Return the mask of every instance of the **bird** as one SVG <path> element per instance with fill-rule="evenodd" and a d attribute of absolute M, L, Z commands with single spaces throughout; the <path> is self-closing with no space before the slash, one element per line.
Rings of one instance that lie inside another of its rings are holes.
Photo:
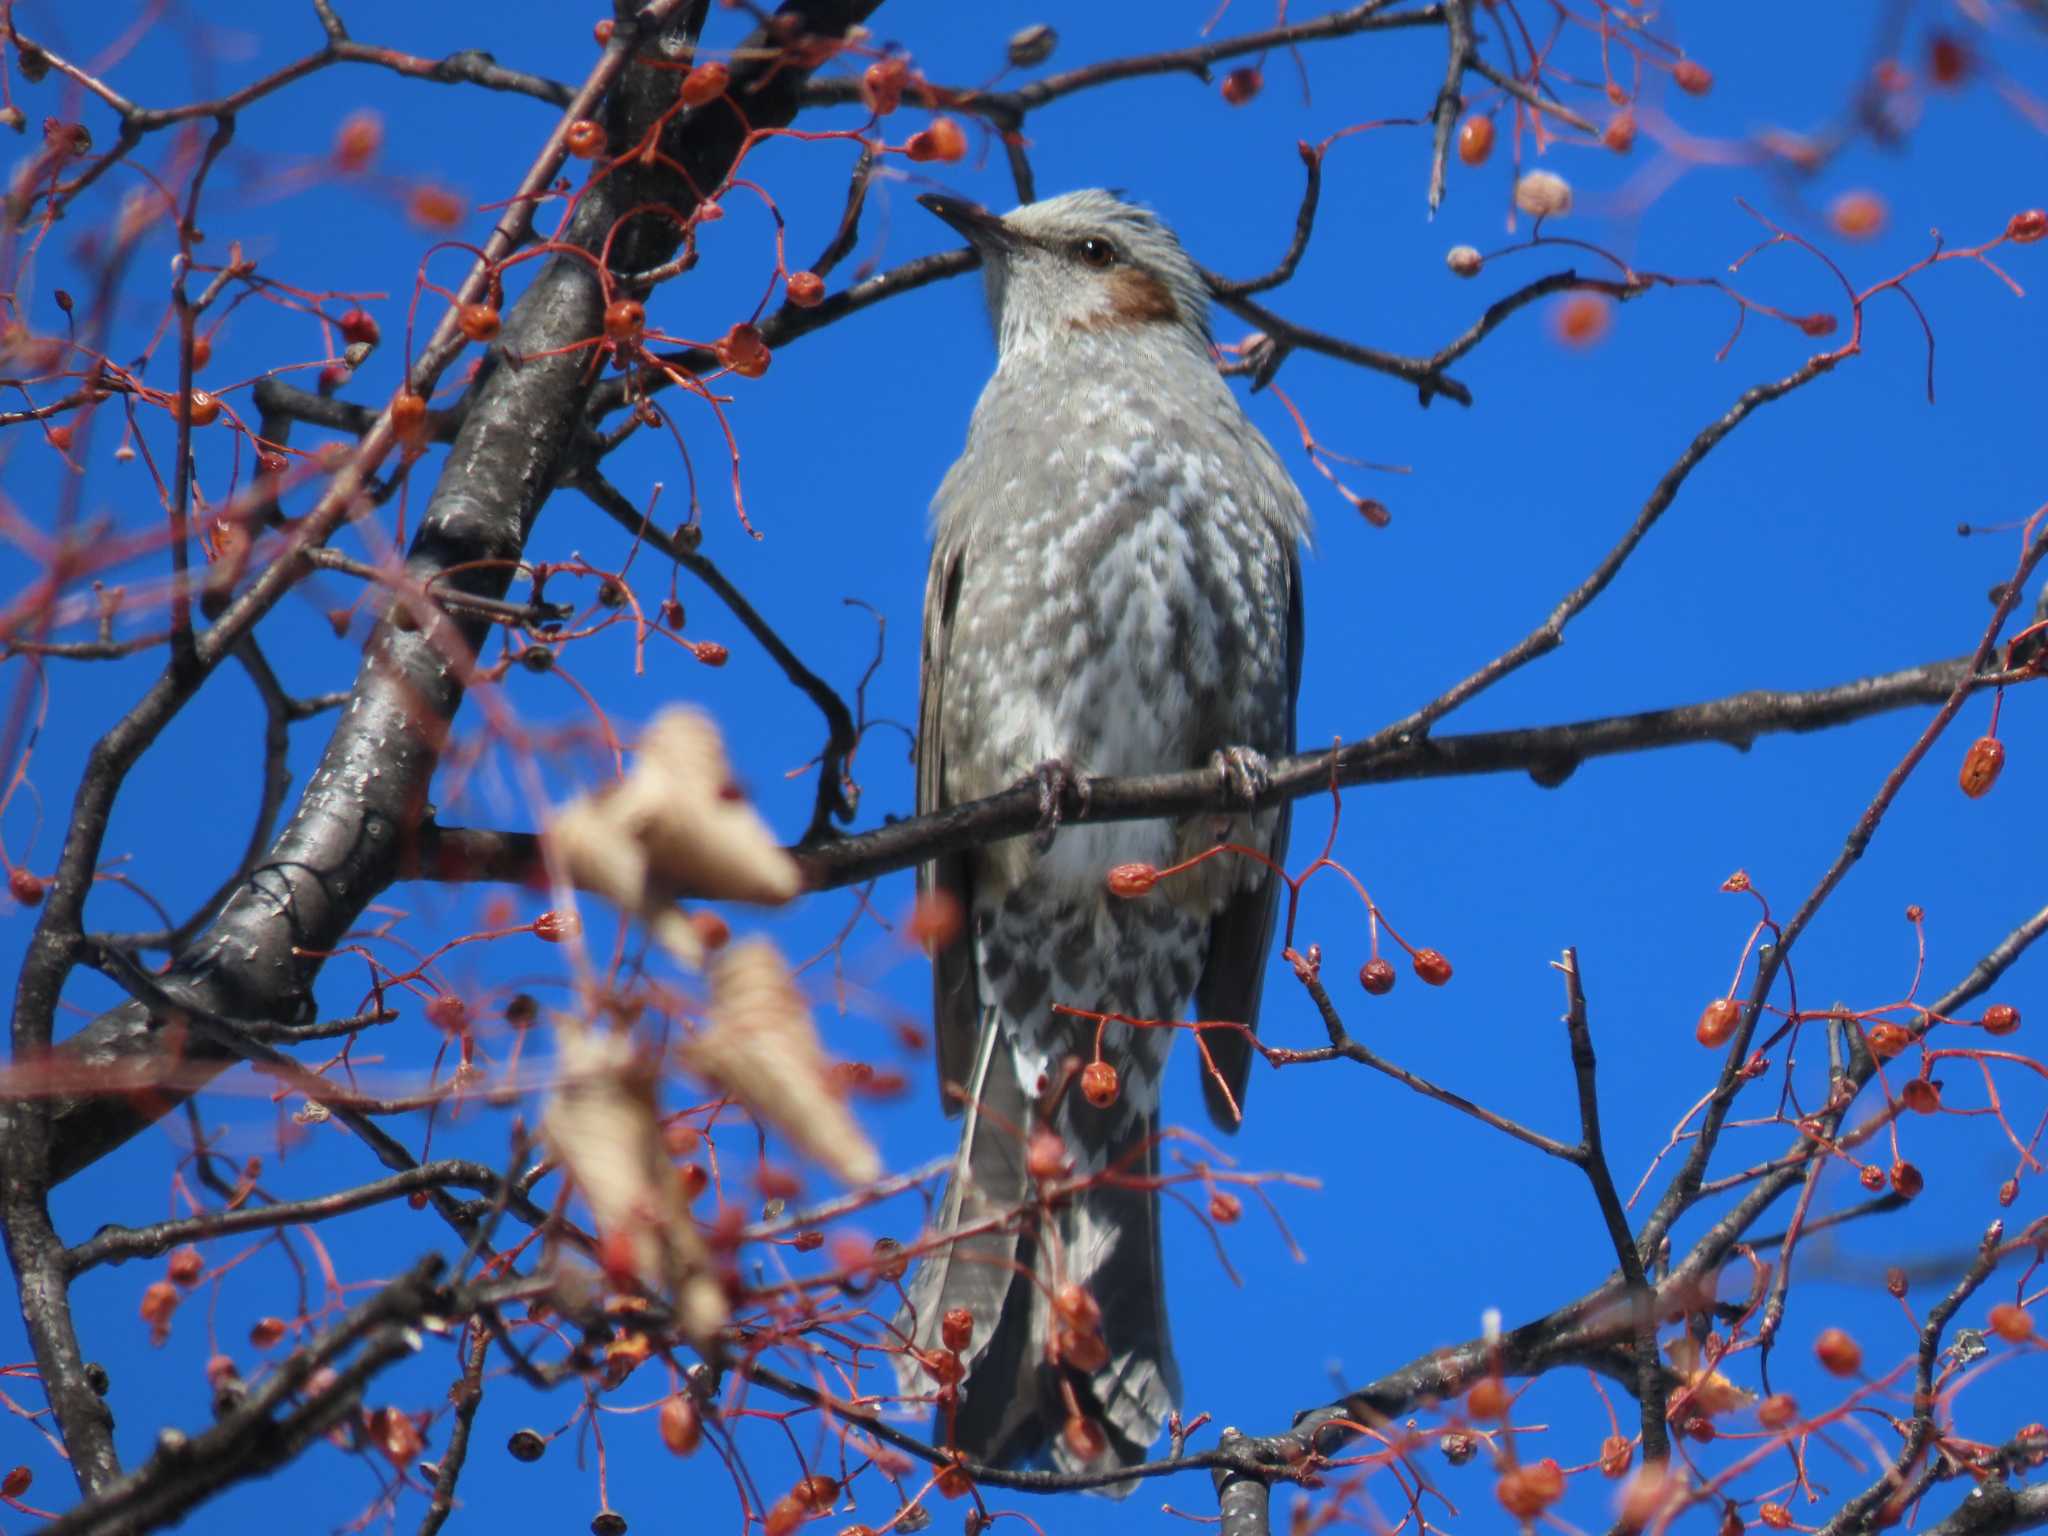
<path fill-rule="evenodd" d="M 932 500 L 933 551 L 925 593 L 916 810 L 933 813 L 1031 781 L 1039 787 L 1040 832 L 935 859 L 919 869 L 921 900 L 959 919 L 932 940 L 935 1042 L 943 1102 L 962 1122 L 959 1151 L 895 1321 L 898 1386 L 905 1397 L 934 1403 L 934 1437 L 983 1464 L 1105 1473 L 1141 1461 L 1180 1402 L 1160 1250 L 1160 1080 L 1178 1028 L 1105 1024 L 1095 1022 L 1054 1012 L 1055 1004 L 1165 1024 L 1195 1016 L 1245 1027 L 1204 1030 L 1206 1106 L 1219 1127 L 1237 1128 L 1282 881 L 1261 861 L 1226 851 L 1132 899 L 1110 893 L 1106 872 L 1121 864 L 1165 868 L 1227 840 L 1284 864 L 1289 813 L 1259 803 L 1272 757 L 1292 751 L 1302 648 L 1301 548 L 1310 535 L 1308 510 L 1290 474 L 1219 373 L 1202 270 L 1153 211 L 1095 188 L 1028 203 L 1003 216 L 939 193 L 919 197 L 978 253 L 999 354 L 956 460 Z M 1219 774 L 1228 808 L 1188 819 L 1088 823 L 1088 778 L 1203 768 Z M 1135 1485 L 1097 1476 L 1112 1495 Z"/>

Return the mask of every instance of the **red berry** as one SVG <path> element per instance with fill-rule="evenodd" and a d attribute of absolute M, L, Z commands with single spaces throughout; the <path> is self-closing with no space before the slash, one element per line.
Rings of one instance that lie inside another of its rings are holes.
<path fill-rule="evenodd" d="M 1881 1061 L 1887 1061 L 1899 1056 L 1911 1043 L 1911 1034 L 1902 1026 L 1891 1023 L 1881 1023 L 1870 1027 L 1866 1031 L 1866 1040 L 1872 1055 Z"/>
<path fill-rule="evenodd" d="M 1243 106 L 1257 95 L 1263 83 L 1261 72 L 1255 67 L 1248 66 L 1232 70 L 1225 75 L 1220 87 L 1220 93 L 1224 101 L 1231 106 Z"/>
<path fill-rule="evenodd" d="M 1883 229 L 1888 213 L 1886 203 L 1875 193 L 1864 190 L 1853 190 L 1842 194 L 1830 205 L 1829 220 L 1835 231 L 1848 239 L 1871 239 Z"/>
<path fill-rule="evenodd" d="M 772 355 L 758 328 L 745 322 L 734 325 L 715 345 L 714 351 L 720 363 L 736 375 L 747 378 L 759 378 L 768 370 Z"/>
<path fill-rule="evenodd" d="M 1058 1133 L 1047 1127 L 1041 1126 L 1033 1131 L 1027 1143 L 1027 1168 L 1031 1176 L 1037 1181 L 1051 1181 L 1065 1176 L 1070 1166 L 1064 1144 Z"/>
<path fill-rule="evenodd" d="M 408 214 L 415 222 L 429 229 L 453 229 L 461 223 L 465 214 L 465 206 L 461 198 L 447 189 L 434 186 L 421 186 L 414 191 L 408 202 Z"/>
<path fill-rule="evenodd" d="M 886 116 L 897 110 L 910 74 L 907 62 L 900 57 L 890 56 L 878 60 L 867 67 L 862 76 L 862 96 L 870 111 L 877 117 Z"/>
<path fill-rule="evenodd" d="M 287 1331 L 287 1325 L 283 1319 L 273 1316 L 261 1317 L 251 1328 L 249 1336 L 251 1345 L 259 1349 L 269 1349 L 281 1340 Z"/>
<path fill-rule="evenodd" d="M 1636 125 L 1632 113 L 1622 112 L 1610 119 L 1601 136 L 1603 145 L 1615 153 L 1627 153 L 1632 147 L 1636 132 Z"/>
<path fill-rule="evenodd" d="M 450 993 L 438 993 L 427 1001 L 425 1012 L 428 1020 L 444 1033 L 457 1034 L 465 1031 L 468 1021 L 468 1011 L 461 999 Z"/>
<path fill-rule="evenodd" d="M 1503 1381 L 1497 1377 L 1486 1377 L 1472 1387 L 1467 1398 L 1467 1415 L 1474 1421 L 1487 1421 L 1505 1419 L 1509 1408 L 1509 1395 Z"/>
<path fill-rule="evenodd" d="M 1759 1423 L 1766 1429 L 1779 1430 L 1794 1422 L 1799 1415 L 1796 1400 L 1788 1394 L 1776 1393 L 1763 1399 L 1758 1405 L 1757 1411 Z"/>
<path fill-rule="evenodd" d="M 1915 1078 L 1906 1083 L 1901 1090 L 1901 1100 L 1907 1109 L 1918 1114 L 1931 1115 L 1938 1111 L 1940 1103 L 1938 1087 L 1929 1079 Z"/>
<path fill-rule="evenodd" d="M 592 159 L 603 153 L 607 143 L 606 135 L 602 125 L 590 119 L 579 119 L 572 122 L 565 131 L 565 145 L 570 154 L 579 158 Z"/>
<path fill-rule="evenodd" d="M 1390 962 L 1379 956 L 1361 966 L 1359 973 L 1360 986 L 1370 995 L 1381 996 L 1391 991 L 1397 981 L 1397 974 Z"/>
<path fill-rule="evenodd" d="M 374 111 L 364 109 L 353 113 L 345 119 L 336 134 L 333 155 L 337 168 L 346 173 L 360 172 L 366 168 L 378 153 L 382 139 L 381 117 Z"/>
<path fill-rule="evenodd" d="M 1234 1193 L 1219 1189 L 1211 1192 L 1208 1208 L 1211 1219 L 1220 1224 L 1232 1224 L 1240 1219 L 1242 1212 L 1242 1202 Z"/>
<path fill-rule="evenodd" d="M 2016 243 L 2032 243 L 2048 235 L 2048 212 L 2040 209 L 2031 209 L 2014 214 L 2009 221 L 2004 237 Z"/>
<path fill-rule="evenodd" d="M 729 70 L 725 64 L 715 61 L 708 61 L 693 68 L 683 79 L 679 92 L 680 100 L 684 106 L 692 108 L 701 106 L 725 94 L 730 80 Z"/>
<path fill-rule="evenodd" d="M 605 334 L 614 342 L 637 341 L 644 330 L 645 322 L 645 306 L 633 299 L 616 299 L 607 306 L 604 317 Z"/>
<path fill-rule="evenodd" d="M 197 1248 L 187 1245 L 176 1250 L 170 1255 L 167 1265 L 167 1277 L 182 1289 L 189 1289 L 200 1281 L 204 1274 L 204 1259 Z"/>
<path fill-rule="evenodd" d="M 1937 84 L 1948 86 L 1957 84 L 1967 75 L 1970 65 L 1969 55 L 1961 41 L 1951 34 L 1939 31 L 1929 39 L 1928 56 L 1928 73 Z"/>
<path fill-rule="evenodd" d="M 1987 1006 L 1980 1023 L 1987 1033 L 1994 1036 L 2005 1036 L 2014 1033 L 2020 1027 L 2021 1015 L 2014 1005 L 2000 1003 Z"/>
<path fill-rule="evenodd" d="M 928 127 L 912 135 L 905 145 L 905 153 L 912 161 L 954 163 L 964 158 L 966 151 L 966 137 L 958 123 L 950 118 L 941 116 L 934 118 Z"/>
<path fill-rule="evenodd" d="M 192 426 L 203 427 L 214 423 L 221 415 L 221 407 L 217 398 L 207 391 L 195 389 L 190 393 L 189 402 L 182 399 L 173 401 L 171 407 L 173 416 L 183 419 L 188 415 Z"/>
<path fill-rule="evenodd" d="M 8 889 L 14 900 L 25 906 L 39 905 L 44 899 L 47 891 L 47 882 L 25 868 L 17 867 L 10 870 L 8 876 Z"/>
<path fill-rule="evenodd" d="M 955 1307 L 947 1312 L 942 1319 L 941 1338 L 947 1348 L 957 1353 L 967 1349 L 972 1337 L 973 1318 L 971 1313 L 966 1307 Z"/>
<path fill-rule="evenodd" d="M 1633 1461 L 1633 1442 L 1618 1435 L 1612 1435 L 1603 1440 L 1599 1460 L 1600 1469 L 1603 1475 L 1611 1479 L 1618 1479 L 1629 1471 Z"/>
<path fill-rule="evenodd" d="M 1427 984 L 1434 986 L 1444 986 L 1452 977 L 1452 967 L 1446 958 L 1438 951 L 1432 948 L 1424 948 L 1414 951 L 1412 958 L 1412 966 L 1418 977 Z"/>
<path fill-rule="evenodd" d="M 1068 1417 L 1062 1432 L 1063 1439 L 1068 1449 L 1077 1460 L 1085 1464 L 1099 1460 L 1107 1453 L 1108 1445 L 1106 1434 L 1100 1425 L 1092 1420 L 1078 1416 Z"/>
<path fill-rule="evenodd" d="M 373 316 L 360 307 L 352 307 L 343 314 L 337 323 L 342 338 L 349 344 L 377 345 L 381 338 L 381 331 L 378 323 Z"/>
<path fill-rule="evenodd" d="M 1890 1172 L 1890 1183 L 1895 1193 L 1905 1200 L 1917 1197 L 1925 1187 L 1924 1176 L 1917 1166 L 1903 1160 L 1893 1162 Z"/>
<path fill-rule="evenodd" d="M 576 935 L 580 930 L 580 923 L 575 913 L 564 910 L 550 910 L 540 914 L 534 919 L 533 930 L 536 937 L 546 942 L 560 943 Z"/>
<path fill-rule="evenodd" d="M 821 303 L 825 295 L 825 283 L 815 272 L 804 270 L 790 273 L 786 281 L 786 289 L 789 302 L 801 308 L 811 308 Z"/>

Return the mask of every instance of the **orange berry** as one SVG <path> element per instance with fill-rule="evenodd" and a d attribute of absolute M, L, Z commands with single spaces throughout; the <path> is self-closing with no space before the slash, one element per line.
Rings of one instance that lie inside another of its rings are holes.
<path fill-rule="evenodd" d="M 715 345 L 714 351 L 720 363 L 736 375 L 747 378 L 759 378 L 768 370 L 772 355 L 756 326 L 742 322 L 733 326 Z"/>
<path fill-rule="evenodd" d="M 1618 1435 L 1612 1435 L 1603 1440 L 1598 1463 L 1602 1474 L 1611 1479 L 1617 1479 L 1627 1474 L 1633 1462 L 1633 1446 L 1631 1441 Z"/>
<path fill-rule="evenodd" d="M 1235 1194 L 1225 1190 L 1219 1189 L 1211 1192 L 1208 1208 L 1211 1219 L 1220 1224 L 1232 1224 L 1239 1220 L 1242 1214 L 1242 1202 Z"/>
<path fill-rule="evenodd" d="M 501 316 L 496 306 L 481 301 L 462 305 L 458 315 L 458 327 L 473 342 L 486 343 L 494 339 L 501 330 Z"/>
<path fill-rule="evenodd" d="M 1794 1422 L 1799 1415 L 1796 1400 L 1788 1394 L 1778 1393 L 1765 1398 L 1758 1404 L 1757 1413 L 1760 1424 L 1766 1429 L 1779 1430 Z"/>
<path fill-rule="evenodd" d="M 1562 1497 L 1565 1490 L 1565 1476 L 1558 1462 L 1553 1458 L 1544 1458 L 1523 1468 L 1525 1476 L 1546 1505 L 1555 1502 Z"/>
<path fill-rule="evenodd" d="M 1687 59 L 1679 61 L 1672 70 L 1674 82 L 1686 93 L 1697 96 L 1708 94 L 1713 84 L 1713 77 L 1710 71 L 1695 61 Z"/>
<path fill-rule="evenodd" d="M 2004 237 L 2016 243 L 2030 243 L 2038 241 L 2048 234 L 2048 212 L 2040 209 L 2031 209 L 2014 214 L 2009 221 Z"/>
<path fill-rule="evenodd" d="M 1412 967 L 1419 978 L 1430 986 L 1444 986 L 1452 977 L 1452 967 L 1446 958 L 1438 951 L 1432 948 L 1423 948 L 1415 951 L 1412 957 Z"/>
<path fill-rule="evenodd" d="M 2013 1303 L 2001 1303 L 1991 1309 L 1988 1320 L 1989 1329 L 2000 1338 L 2011 1343 L 2025 1343 L 2033 1338 L 2035 1331 L 2033 1319 L 2025 1309 Z"/>
<path fill-rule="evenodd" d="M 1819 1335 L 1815 1343 L 1815 1354 L 1821 1365 L 1831 1374 L 1844 1377 L 1855 1374 L 1862 1366 L 1862 1353 L 1860 1347 L 1848 1333 L 1838 1328 L 1828 1328 Z"/>
<path fill-rule="evenodd" d="M 1959 782 L 1963 793 L 1970 798 L 1980 798 L 1993 787 L 2002 769 L 2005 755 L 2002 743 L 1994 737 L 1982 736 L 1972 743 L 1965 756 L 1959 775 Z"/>
<path fill-rule="evenodd" d="M 946 1347 L 956 1353 L 965 1351 L 971 1341 L 973 1322 L 972 1314 L 966 1307 L 955 1307 L 947 1312 L 942 1319 L 941 1338 Z"/>
<path fill-rule="evenodd" d="M 1868 1028 L 1865 1033 L 1866 1041 L 1873 1056 L 1882 1061 L 1888 1061 L 1898 1056 L 1911 1044 L 1911 1034 L 1902 1026 L 1891 1023 L 1880 1023 Z"/>
<path fill-rule="evenodd" d="M 931 951 L 944 947 L 961 932 L 963 920 L 960 902 L 947 891 L 933 890 L 919 895 L 906 927 L 906 935 L 919 947 Z"/>
<path fill-rule="evenodd" d="M 679 97 L 684 107 L 699 107 L 725 94 L 730 80 L 729 69 L 723 62 L 708 61 L 694 67 L 684 78 L 679 89 Z"/>
<path fill-rule="evenodd" d="M 790 1497 L 814 1513 L 823 1513 L 829 1511 L 838 1498 L 841 1486 L 835 1478 L 821 1474 L 811 1474 L 799 1480 L 792 1490 Z"/>
<path fill-rule="evenodd" d="M 1477 166 L 1484 163 L 1490 155 L 1495 141 L 1495 127 L 1490 117 L 1475 115 L 1466 118 L 1460 125 L 1457 136 L 1457 150 L 1460 160 L 1468 166 Z"/>
<path fill-rule="evenodd" d="M 1391 991 L 1396 984 L 1397 974 L 1391 964 L 1383 958 L 1376 957 L 1361 966 L 1359 973 L 1360 986 L 1370 995 L 1381 996 Z"/>
<path fill-rule="evenodd" d="M 1900 1097 L 1905 1108 L 1915 1113 L 1929 1115 L 1936 1113 L 1940 1107 L 1939 1089 L 1931 1080 L 1916 1077 L 1903 1086 Z"/>
<path fill-rule="evenodd" d="M 381 118 L 375 111 L 364 109 L 353 113 L 344 119 L 337 132 L 332 153 L 337 168 L 346 174 L 365 170 L 380 150 L 383 133 Z"/>
<path fill-rule="evenodd" d="M 1056 1333 L 1053 1347 L 1056 1361 L 1083 1373 L 1093 1373 L 1107 1365 L 1109 1358 L 1107 1345 L 1099 1333 L 1062 1329 Z"/>
<path fill-rule="evenodd" d="M 658 1414 L 659 1430 L 663 1443 L 674 1455 L 687 1457 L 698 1448 L 702 1437 L 701 1413 L 694 1399 L 683 1393 L 676 1393 L 665 1400 Z"/>
<path fill-rule="evenodd" d="M 68 452 L 73 441 L 74 433 L 73 427 L 66 422 L 49 427 L 46 432 L 46 440 L 60 452 Z"/>
<path fill-rule="evenodd" d="M 1114 1066 L 1106 1061 L 1096 1060 L 1087 1064 L 1080 1076 L 1081 1090 L 1089 1104 L 1098 1109 L 1107 1109 L 1115 1104 L 1119 1095 L 1118 1075 Z"/>
<path fill-rule="evenodd" d="M 565 131 L 565 146 L 571 155 L 585 159 L 595 158 L 603 153 L 607 144 L 607 139 L 603 126 L 591 119 L 579 119 L 572 122 Z"/>
<path fill-rule="evenodd" d="M 1788 1529 L 1792 1522 L 1790 1511 L 1786 1505 L 1768 1502 L 1759 1506 L 1758 1517 L 1762 1524 L 1771 1529 Z"/>
<path fill-rule="evenodd" d="M 1915 1164 L 1902 1160 L 1896 1160 L 1890 1169 L 1890 1181 L 1893 1191 L 1904 1199 L 1916 1198 L 1925 1188 L 1924 1176 Z"/>
<path fill-rule="evenodd" d="M 1602 133 L 1601 139 L 1604 146 L 1616 153 L 1627 153 L 1632 147 L 1636 134 L 1636 126 L 1633 114 L 1622 112 L 1611 118 Z"/>
<path fill-rule="evenodd" d="M 594 38 L 599 47 L 603 47 L 609 44 L 614 32 L 614 22 L 610 19 L 603 19 L 594 24 L 593 31 Z"/>
<path fill-rule="evenodd" d="M 1591 346 L 1603 338 L 1611 326 L 1612 306 L 1604 296 L 1588 293 L 1577 293 L 1565 298 L 1554 312 L 1554 328 L 1558 339 L 1568 346 L 1577 347 Z"/>
<path fill-rule="evenodd" d="M 1156 885 L 1158 878 L 1157 868 L 1147 863 L 1133 862 L 1116 865 L 1107 872 L 1106 883 L 1111 893 L 1124 898 L 1133 898 L 1146 894 Z"/>
<path fill-rule="evenodd" d="M 808 1510 L 792 1496 L 784 1496 L 771 1505 L 764 1518 L 764 1536 L 790 1536 L 804 1521 Z"/>
<path fill-rule="evenodd" d="M 1883 1170 L 1873 1164 L 1864 1166 L 1859 1170 L 1859 1181 L 1864 1189 L 1874 1192 L 1881 1190 L 1885 1184 L 1885 1175 Z"/>
<path fill-rule="evenodd" d="M 1233 107 L 1245 105 L 1259 93 L 1264 80 L 1259 69 L 1247 66 L 1229 71 L 1221 82 L 1220 93 L 1224 101 Z"/>
<path fill-rule="evenodd" d="M 703 947 L 708 951 L 715 952 L 724 948 L 730 941 L 731 933 L 729 925 L 721 915 L 715 912 L 699 910 L 688 914 L 688 920 Z"/>
<path fill-rule="evenodd" d="M 971 1479 L 963 1468 L 957 1464 L 950 1464 L 937 1472 L 936 1485 L 942 1496 L 952 1499 L 961 1497 L 970 1491 L 973 1485 Z"/>
<path fill-rule="evenodd" d="M 1506 1417 L 1510 1404 L 1509 1394 L 1503 1381 L 1496 1377 L 1487 1377 L 1475 1384 L 1467 1395 L 1467 1416 L 1476 1421 L 1500 1420 Z"/>
<path fill-rule="evenodd" d="M 210 336 L 202 333 L 194 335 L 192 345 L 192 366 L 195 371 L 205 368 L 211 361 L 213 346 Z"/>
<path fill-rule="evenodd" d="M 967 146 L 964 132 L 958 123 L 950 118 L 941 116 L 934 118 L 928 127 L 912 135 L 905 145 L 905 153 L 912 161 L 954 163 L 964 158 Z"/>
<path fill-rule="evenodd" d="M 463 201 L 454 192 L 434 186 L 423 186 L 415 190 L 408 204 L 408 213 L 415 222 L 430 229 L 451 229 L 461 224 L 465 211 Z"/>
<path fill-rule="evenodd" d="M 207 391 L 194 389 L 188 399 L 172 402 L 172 414 L 182 420 L 188 417 L 192 426 L 203 427 L 214 423 L 221 415 L 221 407 L 217 398 Z"/>
<path fill-rule="evenodd" d="M 811 308 L 821 303 L 825 295 L 825 285 L 823 279 L 815 272 L 804 270 L 790 273 L 786 281 L 786 291 L 789 302 L 801 308 Z"/>
<path fill-rule="evenodd" d="M 170 1321 L 181 1299 L 178 1289 L 168 1280 L 157 1280 L 145 1288 L 139 1307 L 140 1315 L 150 1327 L 153 1342 L 160 1345 L 168 1338 Z"/>
<path fill-rule="evenodd" d="M 900 57 L 890 56 L 878 60 L 867 67 L 863 74 L 861 89 L 864 102 L 876 117 L 888 116 L 898 108 L 910 75 L 908 63 Z"/>
<path fill-rule="evenodd" d="M 1741 1007 L 1731 997 L 1716 997 L 1705 1006 L 1696 1026 L 1696 1037 L 1703 1046 L 1713 1048 L 1724 1044 L 1735 1033 L 1741 1017 Z"/>
<path fill-rule="evenodd" d="M 1829 222 L 1838 234 L 1851 239 L 1867 239 L 1877 235 L 1885 224 L 1888 212 L 1885 202 L 1875 193 L 1864 190 L 1853 190 L 1839 195 L 1829 207 Z"/>

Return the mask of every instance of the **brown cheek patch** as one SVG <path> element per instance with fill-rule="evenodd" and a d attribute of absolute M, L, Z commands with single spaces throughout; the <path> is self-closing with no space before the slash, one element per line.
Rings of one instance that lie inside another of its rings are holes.
<path fill-rule="evenodd" d="M 1078 328 L 1092 330 L 1131 325 L 1176 321 L 1179 317 L 1177 304 L 1166 286 L 1150 274 L 1132 267 L 1121 267 L 1108 275 L 1105 284 L 1109 299 L 1107 308 L 1077 324 Z"/>

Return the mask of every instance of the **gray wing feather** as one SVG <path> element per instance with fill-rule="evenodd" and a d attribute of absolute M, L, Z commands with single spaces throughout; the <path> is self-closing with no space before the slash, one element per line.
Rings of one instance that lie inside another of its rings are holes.
<path fill-rule="evenodd" d="M 960 1114 L 964 1102 L 956 1091 L 968 1083 L 981 1033 L 982 1011 L 973 954 L 971 865 L 966 854 L 952 854 L 920 865 L 918 879 L 920 897 L 946 899 L 959 920 L 952 936 L 932 953 L 934 997 L 933 1026 L 941 1102 L 948 1117 Z M 919 732 L 916 749 L 916 810 L 921 816 L 945 807 L 943 705 L 947 651 L 960 585 L 964 551 L 942 539 L 934 553 L 926 593 Z"/>
<path fill-rule="evenodd" d="M 1270 874 L 1260 884 L 1239 890 L 1212 922 L 1209 951 L 1195 994 L 1196 1018 L 1239 1022 L 1256 1032 L 1264 974 L 1278 915 L 1281 882 Z M 1224 1131 L 1237 1130 L 1248 1085 L 1253 1048 L 1248 1038 L 1236 1030 L 1203 1031 L 1203 1040 L 1223 1085 L 1202 1066 L 1202 1088 L 1211 1120 Z M 1302 660 L 1303 620 L 1299 555 L 1289 548 L 1286 676 L 1287 704 L 1283 751 L 1294 751 L 1296 709 Z M 1291 806 L 1281 807 L 1265 852 L 1284 866 L 1291 828 Z"/>

